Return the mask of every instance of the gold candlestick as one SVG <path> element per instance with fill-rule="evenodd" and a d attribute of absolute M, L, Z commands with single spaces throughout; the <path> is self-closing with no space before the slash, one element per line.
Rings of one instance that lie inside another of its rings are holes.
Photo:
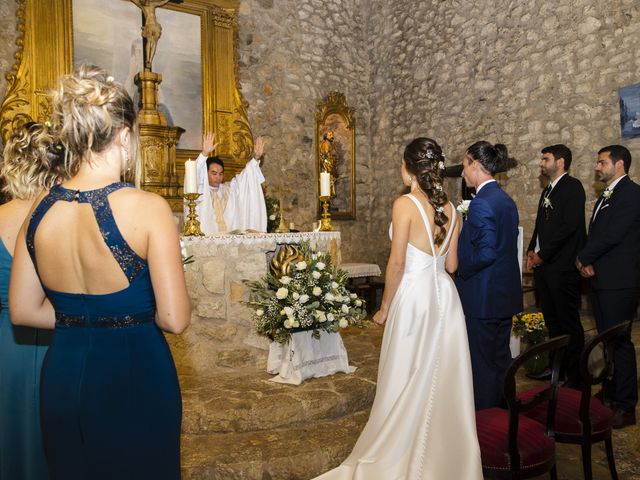
<path fill-rule="evenodd" d="M 330 200 L 331 196 L 320 196 L 319 198 L 322 203 L 322 209 L 323 211 L 321 215 L 320 227 L 320 231 L 332 231 L 333 229 L 331 220 L 331 216 L 329 210 Z"/>
<path fill-rule="evenodd" d="M 281 196 L 279 200 L 279 209 L 280 221 L 278 226 L 275 230 L 275 233 L 286 233 L 290 232 L 290 229 L 288 228 L 284 219 L 283 204 L 283 197 Z"/>
<path fill-rule="evenodd" d="M 202 195 L 198 193 L 186 193 L 182 195 L 188 202 L 189 211 L 188 216 L 188 220 L 184 224 L 183 232 L 183 236 L 204 236 L 204 235 L 200 228 L 200 223 L 197 217 L 196 208 L 196 200 Z"/>

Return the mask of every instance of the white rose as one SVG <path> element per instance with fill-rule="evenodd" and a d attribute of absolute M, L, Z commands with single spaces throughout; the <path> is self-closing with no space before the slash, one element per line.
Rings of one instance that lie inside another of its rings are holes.
<path fill-rule="evenodd" d="M 312 292 L 313 294 L 313 295 L 317 296 L 321 295 L 322 291 L 323 290 L 319 287 L 318 286 L 314 287 Z"/>
<path fill-rule="evenodd" d="M 285 285 L 287 285 L 291 282 L 291 278 L 287 276 L 283 276 L 280 278 L 280 282 Z"/>
<path fill-rule="evenodd" d="M 283 323 L 284 327 L 288 329 L 292 328 L 293 326 L 293 321 L 290 319 L 286 319 Z"/>
<path fill-rule="evenodd" d="M 344 313 L 348 313 L 349 311 L 349 307 L 345 304 L 344 303 L 341 307 L 342 312 Z"/>
<path fill-rule="evenodd" d="M 334 281 L 334 282 L 331 283 L 331 287 L 334 289 L 336 289 L 340 286 L 339 285 L 338 283 Z"/>
<path fill-rule="evenodd" d="M 325 299 L 327 301 L 334 301 L 335 298 L 333 294 L 329 292 L 327 294 L 326 292 Z"/>
<path fill-rule="evenodd" d="M 315 260 L 318 258 L 318 254 L 317 253 L 313 253 L 315 254 L 312 254 L 312 259 Z"/>
<path fill-rule="evenodd" d="M 294 300 L 296 300 L 301 296 L 296 292 L 294 292 L 293 295 L 292 294 Z"/>
<path fill-rule="evenodd" d="M 355 305 L 358 307 L 362 306 L 362 301 L 358 299 L 358 300 L 355 301 Z"/>
<path fill-rule="evenodd" d="M 322 323 L 326 321 L 327 318 L 326 317 L 325 313 L 319 310 L 315 310 L 315 315 L 318 320 L 318 321 Z"/>
<path fill-rule="evenodd" d="M 301 295 L 298 300 L 299 302 L 299 303 L 303 304 L 307 302 L 309 300 L 309 296 L 305 294 Z"/>
<path fill-rule="evenodd" d="M 301 261 L 296 264 L 296 269 L 300 271 L 305 270 L 307 266 L 306 262 L 305 261 Z"/>
<path fill-rule="evenodd" d="M 294 322 L 293 320 L 293 326 L 296 328 L 298 328 L 300 325 L 299 321 L 295 320 Z"/>
<path fill-rule="evenodd" d="M 312 275 L 314 279 L 319 279 L 321 276 L 320 272 L 316 271 L 314 271 L 313 270 Z"/>
<path fill-rule="evenodd" d="M 289 292 L 287 288 L 282 287 L 278 289 L 276 293 L 276 298 L 279 299 L 284 299 L 287 297 Z"/>
<path fill-rule="evenodd" d="M 269 220 L 274 221 L 275 221 L 276 217 L 276 215 L 275 214 L 271 214 L 269 217 Z"/>
<path fill-rule="evenodd" d="M 284 310 L 284 314 L 285 314 L 289 317 L 293 315 L 294 312 L 292 308 L 288 306 L 286 307 L 284 307 L 283 312 Z"/>
<path fill-rule="evenodd" d="M 263 316 L 264 312 L 264 310 L 262 309 L 257 309 L 255 313 L 259 317 Z"/>
<path fill-rule="evenodd" d="M 344 319 L 340 319 L 339 323 L 339 327 L 341 328 L 345 328 L 348 327 L 349 324 L 347 320 L 343 318 Z"/>
<path fill-rule="evenodd" d="M 358 296 L 354 293 L 351 293 L 350 296 L 350 298 L 354 299 Z"/>
<path fill-rule="evenodd" d="M 322 262 L 318 262 L 316 265 L 317 269 L 319 270 L 323 270 L 326 266 L 326 264 Z"/>
<path fill-rule="evenodd" d="M 335 318 L 333 314 L 332 313 L 328 313 L 327 316 L 327 320 L 331 322 L 334 321 Z"/>

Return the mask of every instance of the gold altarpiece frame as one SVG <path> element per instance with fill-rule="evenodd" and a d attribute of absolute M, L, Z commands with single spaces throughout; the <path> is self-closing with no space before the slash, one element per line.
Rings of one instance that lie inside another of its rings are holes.
<path fill-rule="evenodd" d="M 8 82 L 7 94 L 0 110 L 0 131 L 4 142 L 14 129 L 31 120 L 46 121 L 51 115 L 50 91 L 54 88 L 60 75 L 71 72 L 73 68 L 73 15 L 72 0 L 17 0 L 17 28 L 18 32 L 16 62 L 6 77 Z M 215 153 L 224 159 L 228 178 L 241 170 L 253 153 L 253 139 L 246 112 L 247 104 L 242 99 L 237 82 L 236 39 L 238 0 L 185 0 L 180 4 L 167 4 L 164 8 L 199 16 L 201 20 L 202 92 L 203 131 L 214 130 L 219 144 Z M 164 195 L 175 211 L 182 211 L 182 187 L 185 159 L 196 157 L 200 151 L 176 149 L 177 138 L 170 138 L 151 126 L 141 129 L 142 171 L 141 188 Z M 160 42 L 168 40 L 161 37 Z"/>
<path fill-rule="evenodd" d="M 337 156 L 337 164 L 334 168 L 335 178 L 332 178 L 332 192 L 330 202 L 330 211 L 332 219 L 341 220 L 356 219 L 356 133 L 354 113 L 355 109 L 347 104 L 345 94 L 335 91 L 330 91 L 327 96 L 327 100 L 317 103 L 315 136 L 316 154 L 316 168 L 318 180 L 322 171 L 327 171 L 326 160 L 326 151 L 323 152 L 322 144 L 328 131 L 333 133 L 332 148 Z M 317 212 L 322 213 L 322 204 L 319 200 Z"/>

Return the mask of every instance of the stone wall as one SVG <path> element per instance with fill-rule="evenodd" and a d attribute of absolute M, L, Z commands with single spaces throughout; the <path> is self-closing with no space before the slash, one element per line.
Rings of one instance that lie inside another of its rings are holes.
<path fill-rule="evenodd" d="M 307 229 L 317 217 L 314 130 L 316 105 L 331 90 L 343 91 L 349 104 L 356 108 L 357 147 L 357 220 L 334 222 L 341 232 L 344 261 L 376 261 L 384 268 L 389 245 L 387 234 L 391 205 L 401 188 L 399 169 L 403 147 L 415 136 L 428 134 L 443 144 L 449 163 L 460 162 L 465 148 L 478 139 L 505 143 L 521 165 L 500 180 L 517 202 L 527 238 L 531 233 L 540 186 L 537 162 L 541 146 L 564 141 L 574 152 L 573 174 L 584 182 L 588 197 L 587 209 L 590 213 L 596 197 L 592 172 L 598 147 L 620 141 L 617 88 L 640 82 L 640 4 L 635 0 L 564 0 L 548 1 L 478 0 L 394 0 L 240 0 L 238 44 L 239 78 L 253 131 L 267 136 L 267 157 L 263 168 L 269 185 L 274 188 L 281 177 L 291 189 L 287 219 Z M 7 86 L 3 76 L 14 62 L 14 0 L 0 0 L 0 95 Z M 635 158 L 631 173 L 638 180 L 640 157 L 640 139 L 621 142 L 630 148 Z M 459 181 L 449 181 L 449 192 L 456 193 Z"/>

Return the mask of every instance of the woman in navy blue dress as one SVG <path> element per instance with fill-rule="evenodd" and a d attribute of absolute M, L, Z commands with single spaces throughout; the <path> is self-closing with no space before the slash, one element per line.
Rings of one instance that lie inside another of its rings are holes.
<path fill-rule="evenodd" d="M 40 400 L 39 389 L 41 365 L 51 339 L 51 331 L 28 327 L 16 327 L 11 324 L 8 306 L 8 288 L 16 237 L 37 196 L 57 183 L 60 177 L 62 158 L 49 128 L 43 124 L 31 122 L 14 131 L 7 141 L 1 163 L 0 174 L 4 182 L 3 190 L 12 199 L 0 206 L 0 300 L 2 307 L 0 314 L 0 479 L 43 480 L 48 478 L 40 425 Z"/>
<path fill-rule="evenodd" d="M 54 340 L 44 360 L 41 383 L 41 422 L 50 477 L 54 480 L 107 479 L 179 479 L 180 473 L 181 394 L 172 357 L 162 332 L 181 333 L 189 323 L 190 309 L 182 267 L 178 234 L 169 205 L 160 197 L 121 182 L 123 174 L 137 165 L 137 137 L 136 114 L 132 100 L 122 86 L 97 67 L 81 66 L 72 74 L 63 77 L 53 99 L 54 125 L 67 152 L 66 166 L 73 177 L 41 197 L 18 237 L 9 295 L 13 323 L 55 329 Z"/>

